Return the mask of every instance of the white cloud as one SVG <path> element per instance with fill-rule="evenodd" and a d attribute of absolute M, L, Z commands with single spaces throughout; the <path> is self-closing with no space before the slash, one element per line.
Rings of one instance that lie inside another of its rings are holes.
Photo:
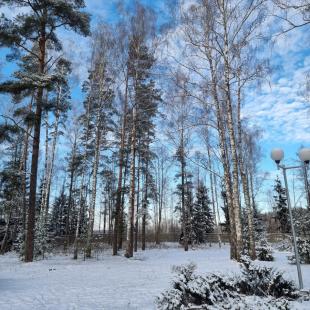
<path fill-rule="evenodd" d="M 243 117 L 247 118 L 254 124 L 259 126 L 264 129 L 264 139 L 271 142 L 279 140 L 288 142 L 306 143 L 310 143 L 310 133 L 309 104 L 302 94 L 302 89 L 306 72 L 310 70 L 310 60 L 304 45 L 305 39 L 308 35 L 306 29 L 297 29 L 282 37 L 277 43 L 277 47 L 272 55 L 271 62 L 271 66 L 280 62 L 281 68 L 275 71 L 272 77 L 272 82 L 264 84 L 260 91 L 253 91 L 247 94 L 247 102 L 243 111 Z"/>

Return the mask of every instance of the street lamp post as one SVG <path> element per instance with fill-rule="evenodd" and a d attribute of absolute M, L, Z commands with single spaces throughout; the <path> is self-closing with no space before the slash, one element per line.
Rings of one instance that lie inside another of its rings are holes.
<path fill-rule="evenodd" d="M 283 150 L 279 149 L 273 149 L 271 153 L 271 157 L 276 163 L 279 169 L 282 169 L 283 173 L 286 191 L 291 226 L 293 241 L 295 256 L 297 269 L 299 284 L 299 288 L 303 290 L 303 282 L 300 264 L 300 260 L 297 246 L 295 229 L 293 220 L 291 203 L 290 199 L 288 186 L 287 175 L 286 171 L 290 169 L 300 169 L 300 168 L 304 169 L 309 164 L 310 160 L 310 148 L 305 148 L 300 150 L 299 155 L 300 159 L 304 162 L 304 166 L 295 166 L 287 167 L 284 165 L 280 165 L 281 160 L 284 158 L 284 154 Z M 308 197 L 307 202 L 309 197 L 308 190 L 306 180 L 305 182 L 306 188 L 306 193 Z"/>

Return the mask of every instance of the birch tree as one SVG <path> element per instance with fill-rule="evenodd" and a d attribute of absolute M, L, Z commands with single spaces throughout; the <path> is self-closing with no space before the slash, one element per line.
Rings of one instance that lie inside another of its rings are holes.
<path fill-rule="evenodd" d="M 113 99 L 114 95 L 113 86 L 113 73 L 109 64 L 111 52 L 113 48 L 113 39 L 106 26 L 101 25 L 94 37 L 93 56 L 93 67 L 90 76 L 89 100 L 92 101 L 92 106 L 91 113 L 93 116 L 93 144 L 94 148 L 93 152 L 92 177 L 92 189 L 89 210 L 89 215 L 86 246 L 86 257 L 91 257 L 91 240 L 93 233 L 95 209 L 97 192 L 97 180 L 100 156 L 102 146 L 105 140 L 106 135 L 112 130 Z"/>
<path fill-rule="evenodd" d="M 239 194 L 240 190 L 239 177 L 240 159 L 238 153 L 238 143 L 236 127 L 236 81 L 235 77 L 238 67 L 239 59 L 252 50 L 260 37 L 260 26 L 265 17 L 265 0 L 249 1 L 242 1 L 236 2 L 225 0 L 219 1 L 199 1 L 183 14 L 185 40 L 191 46 L 190 51 L 195 53 L 191 55 L 192 59 L 187 68 L 200 79 L 205 78 L 211 82 L 208 89 L 216 115 L 218 126 L 219 141 L 223 166 L 225 185 L 230 219 L 231 241 L 231 257 L 239 261 L 242 249 L 242 231 L 240 213 L 240 199 Z M 207 69 L 207 75 L 202 69 Z"/>

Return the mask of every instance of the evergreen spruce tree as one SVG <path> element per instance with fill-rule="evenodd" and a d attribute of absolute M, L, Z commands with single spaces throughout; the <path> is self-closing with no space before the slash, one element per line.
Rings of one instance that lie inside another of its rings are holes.
<path fill-rule="evenodd" d="M 182 228 L 180 239 L 184 246 L 188 246 L 195 238 L 193 234 L 192 216 L 194 200 L 193 197 L 193 191 L 192 174 L 184 170 L 184 175 L 182 178 L 182 173 L 178 173 L 176 176 L 177 178 L 181 178 L 181 183 L 177 184 L 177 188 L 175 194 L 179 197 L 175 210 L 180 212 L 180 221 Z M 185 179 L 183 184 L 182 179 Z M 185 249 L 186 251 L 189 249 Z"/>
<path fill-rule="evenodd" d="M 206 234 L 213 232 L 214 228 L 214 219 L 211 207 L 211 202 L 208 194 L 208 190 L 204 184 L 199 184 L 197 189 L 195 202 L 194 202 L 191 214 L 192 237 L 196 243 L 204 243 L 207 241 Z"/>
<path fill-rule="evenodd" d="M 277 193 L 274 195 L 275 203 L 274 211 L 276 219 L 279 221 L 280 226 L 280 230 L 282 233 L 286 233 L 290 232 L 289 213 L 288 206 L 287 208 L 287 203 L 286 190 L 282 186 L 280 179 L 277 177 L 276 181 L 275 179 L 274 191 Z"/>
<path fill-rule="evenodd" d="M 56 197 L 52 207 L 51 219 L 50 224 L 50 228 L 55 236 L 62 236 L 66 234 L 66 222 L 68 214 L 68 198 L 63 187 L 62 191 L 60 192 L 59 196 Z"/>
<path fill-rule="evenodd" d="M 254 205 L 253 208 L 254 223 L 255 237 L 255 241 L 258 242 L 266 238 L 266 233 L 267 231 L 266 224 L 263 219 L 262 216 L 262 214 L 258 209 L 256 205 Z"/>
<path fill-rule="evenodd" d="M 20 159 L 22 151 L 22 147 L 19 141 L 22 135 L 19 129 L 15 126 L 2 125 L 0 128 L 0 133 L 3 129 L 6 135 L 1 137 L 6 140 L 6 151 L 8 155 L 8 160 L 4 164 L 0 174 L 0 212 L 5 215 L 5 226 L 4 235 L 0 242 L 1 246 L 0 251 L 2 254 L 11 249 L 12 244 L 13 244 L 22 232 L 21 229 L 22 220 L 21 211 L 22 200 L 21 181 L 21 176 Z M 21 249 L 22 245 L 20 245 Z"/>

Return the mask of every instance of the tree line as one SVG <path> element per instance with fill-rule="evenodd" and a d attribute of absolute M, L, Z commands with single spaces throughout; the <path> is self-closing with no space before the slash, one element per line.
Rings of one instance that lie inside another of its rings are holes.
<path fill-rule="evenodd" d="M 256 195 L 261 182 L 257 165 L 261 155 L 259 144 L 261 132 L 242 118 L 242 109 L 246 102 L 248 88 L 263 80 L 269 72 L 268 59 L 261 57 L 262 45 L 271 38 L 263 30 L 268 16 L 269 1 L 199 1 L 189 6 L 181 1 L 171 8 L 167 22 L 162 23 L 153 9 L 138 2 L 134 3 L 129 13 L 119 5 L 119 18 L 113 23 L 98 22 L 90 32 L 91 18 L 83 1 L 3 1 L 0 5 L 23 9 L 12 20 L 1 14 L 0 25 L 0 47 L 10 49 L 6 60 L 15 63 L 16 69 L 10 78 L 0 83 L 0 92 L 6 94 L 9 99 L 9 112 L 1 115 L 0 140 L 3 151 L 0 173 L 1 212 L 5 218 L 6 227 L 1 245 L 1 253 L 13 246 L 19 251 L 24 261 L 29 262 L 48 251 L 51 241 L 57 236 L 67 236 L 64 247 L 69 247 L 73 235 L 73 257 L 77 259 L 79 252 L 79 239 L 85 240 L 85 257 L 92 256 L 94 230 L 98 223 L 96 213 L 99 208 L 99 224 L 112 235 L 112 253 L 116 256 L 126 240 L 125 257 L 132 257 L 137 248 L 140 235 L 142 251 L 146 248 L 147 227 L 154 229 L 155 241 L 159 244 L 169 202 L 173 204 L 173 216 L 178 217 L 181 231 L 181 241 L 186 251 L 192 242 L 205 242 L 207 232 L 217 232 L 220 244 L 221 221 L 224 213 L 226 228 L 230 235 L 231 258 L 238 260 L 245 250 L 255 259 L 256 223 L 257 208 Z M 83 36 L 89 36 L 90 60 L 88 65 L 88 76 L 81 86 L 83 107 L 75 106 L 71 86 L 73 63 L 64 56 L 61 29 L 69 30 Z M 292 9 L 276 1 L 279 11 Z M 61 179 L 61 186 L 55 187 L 56 173 Z M 193 154 L 194 145 L 197 141 L 201 148 Z M 60 162 L 64 167 L 60 174 L 57 166 Z M 299 11 L 306 17 L 303 5 Z M 176 204 L 169 196 L 177 197 Z M 60 151 L 65 157 L 60 159 Z"/>

